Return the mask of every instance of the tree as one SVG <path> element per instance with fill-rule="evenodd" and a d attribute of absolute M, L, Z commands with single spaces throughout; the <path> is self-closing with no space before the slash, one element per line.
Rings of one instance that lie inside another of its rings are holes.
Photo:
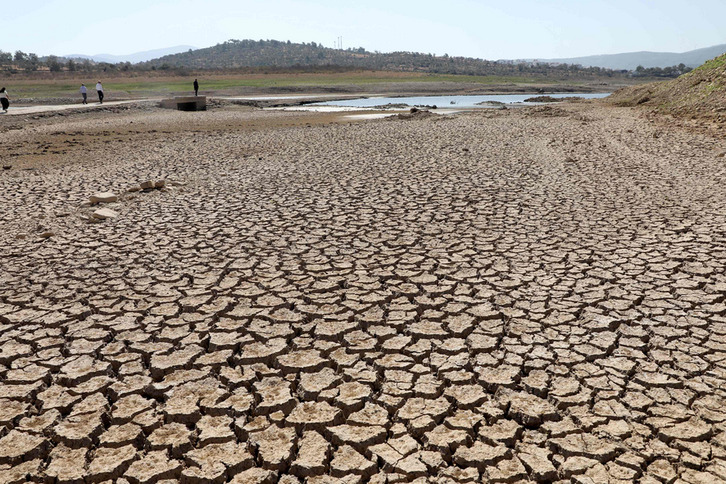
<path fill-rule="evenodd" d="M 10 52 L 6 52 L 0 51 L 0 65 L 10 66 L 12 62 L 13 58 L 12 54 Z"/>
<path fill-rule="evenodd" d="M 60 72 L 62 69 L 62 65 L 59 60 L 57 56 L 52 55 L 47 58 L 46 63 L 51 72 Z"/>
<path fill-rule="evenodd" d="M 15 52 L 14 61 L 17 63 L 24 63 L 27 59 L 27 54 L 19 50 Z"/>
<path fill-rule="evenodd" d="M 26 69 L 30 70 L 31 71 L 35 71 L 37 70 L 40 63 L 40 61 L 37 55 L 33 53 L 31 53 L 27 55 L 27 64 Z"/>

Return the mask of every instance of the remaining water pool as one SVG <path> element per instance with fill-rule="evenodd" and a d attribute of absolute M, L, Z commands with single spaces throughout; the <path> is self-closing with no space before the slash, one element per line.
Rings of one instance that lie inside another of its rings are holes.
<path fill-rule="evenodd" d="M 536 103 L 524 103 L 525 99 L 540 96 L 549 96 L 553 98 L 576 97 L 591 99 L 607 97 L 610 93 L 591 93 L 587 94 L 575 93 L 559 93 L 555 94 L 516 94 L 494 95 L 474 95 L 440 96 L 394 97 L 376 97 L 345 100 L 333 100 L 314 103 L 307 106 L 335 106 L 357 108 L 370 108 L 384 106 L 390 104 L 395 105 L 420 106 L 437 106 L 437 108 L 492 108 L 494 104 L 479 104 L 483 103 L 530 104 Z"/>

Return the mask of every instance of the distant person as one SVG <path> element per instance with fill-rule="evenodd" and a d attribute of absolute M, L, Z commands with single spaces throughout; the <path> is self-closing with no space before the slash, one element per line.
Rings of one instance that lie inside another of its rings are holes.
<path fill-rule="evenodd" d="M 86 84 L 81 84 L 80 91 L 80 92 L 82 95 L 83 99 L 82 104 L 87 104 L 87 89 L 85 85 Z"/>
<path fill-rule="evenodd" d="M 193 85 L 194 90 L 195 94 L 195 97 L 198 96 L 199 85 L 197 79 L 195 79 Z"/>
<path fill-rule="evenodd" d="M 8 94 L 5 87 L 1 87 L 3 88 L 0 88 L 0 103 L 2 106 L 3 112 L 6 113 L 8 112 L 9 104 L 9 99 Z"/>
<path fill-rule="evenodd" d="M 102 104 L 104 96 L 103 87 L 100 80 L 99 80 L 96 85 L 96 89 L 98 96 L 100 104 Z"/>

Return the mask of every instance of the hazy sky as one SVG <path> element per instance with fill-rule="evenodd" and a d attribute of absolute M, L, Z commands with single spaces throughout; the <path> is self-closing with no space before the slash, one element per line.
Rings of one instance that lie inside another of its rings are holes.
<path fill-rule="evenodd" d="M 123 0 L 26 0 L 3 7 L 0 31 L 0 50 L 34 52 L 38 54 L 124 54 L 179 45 L 206 47 L 231 39 L 273 39 L 297 42 L 316 42 L 332 47 L 337 37 L 343 36 L 343 47 L 362 47 L 383 52 L 399 50 L 478 57 L 487 59 L 568 57 L 644 50 L 680 52 L 726 42 L 726 0 L 479 0 L 336 0 Z"/>

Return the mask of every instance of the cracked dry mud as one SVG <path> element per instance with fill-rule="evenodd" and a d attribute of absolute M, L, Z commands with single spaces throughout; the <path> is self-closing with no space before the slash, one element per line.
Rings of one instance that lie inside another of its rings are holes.
<path fill-rule="evenodd" d="M 4 143 L 17 146 L 86 133 L 85 142 L 60 153 L 17 152 L 13 167 L 0 175 L 0 482 L 99 482 L 282 483 L 437 482 L 717 483 L 726 481 L 726 192 L 723 142 L 643 120 L 631 111 L 585 104 L 421 119 L 322 125 L 311 115 L 233 110 L 185 113 L 160 111 L 108 113 L 26 123 L 4 133 Z M 98 191 L 119 195 L 107 205 L 118 217 L 94 222 L 87 198 Z M 141 190 L 140 183 L 167 180 L 165 188 Z"/>

